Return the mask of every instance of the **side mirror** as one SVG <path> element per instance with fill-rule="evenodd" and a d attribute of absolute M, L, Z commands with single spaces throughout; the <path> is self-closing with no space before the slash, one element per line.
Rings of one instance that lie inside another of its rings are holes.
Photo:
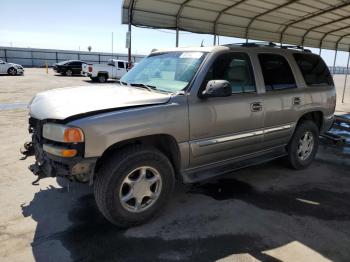
<path fill-rule="evenodd" d="M 206 87 L 204 91 L 202 93 L 202 97 L 206 98 L 207 97 L 224 97 L 231 96 L 232 94 L 232 90 L 230 82 L 229 82 L 226 80 L 212 80 L 208 82 Z"/>

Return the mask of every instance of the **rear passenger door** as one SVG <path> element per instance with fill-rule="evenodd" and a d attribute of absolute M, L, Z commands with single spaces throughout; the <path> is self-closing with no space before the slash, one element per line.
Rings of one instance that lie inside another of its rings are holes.
<path fill-rule="evenodd" d="M 301 110 L 305 100 L 303 88 L 297 85 L 297 81 L 294 73 L 295 67 L 291 67 L 293 58 L 286 55 L 271 53 L 259 53 L 258 57 L 263 77 L 266 94 L 263 95 L 263 100 L 265 113 L 264 122 L 264 148 L 271 148 L 287 144 L 291 136 L 299 114 L 298 111 Z"/>
<path fill-rule="evenodd" d="M 214 97 L 206 99 L 199 98 L 197 94 L 191 94 L 191 99 L 189 103 L 190 143 L 190 167 L 196 167 L 210 163 L 231 159 L 258 151 L 261 149 L 263 138 L 263 115 L 262 98 L 257 94 L 254 74 L 252 68 L 250 57 L 245 53 L 236 52 L 232 53 L 226 53 L 217 57 L 209 69 L 199 91 L 202 92 L 209 80 L 228 80 L 231 84 L 232 92 L 232 96 L 226 97 Z"/>

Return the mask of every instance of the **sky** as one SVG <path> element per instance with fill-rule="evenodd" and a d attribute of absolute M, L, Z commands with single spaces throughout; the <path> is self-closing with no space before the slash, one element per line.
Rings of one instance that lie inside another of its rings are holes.
<path fill-rule="evenodd" d="M 114 52 L 127 53 L 125 46 L 125 38 L 127 26 L 121 24 L 121 12 L 122 0 L 61 0 L 57 1 L 43 0 L 22 0 L 10 1 L 0 0 L 0 14 L 1 18 L 0 29 L 0 46 L 26 47 L 71 50 L 78 50 L 87 51 L 88 46 L 92 46 L 92 51 L 101 52 L 111 52 L 112 48 L 112 31 L 113 33 L 113 48 Z M 132 40 L 133 54 L 149 54 L 152 49 L 157 48 L 164 48 L 175 47 L 175 31 L 171 30 L 159 30 L 134 27 L 132 29 Z M 213 45 L 213 36 L 186 32 L 181 32 L 179 45 L 184 47 L 187 46 L 199 46 L 203 40 L 205 46 Z M 333 65 L 334 51 L 324 50 L 322 56 L 328 65 Z M 337 66 L 346 66 L 347 55 L 345 52 L 339 52 L 337 58 Z M 235 43 L 244 42 L 244 40 L 235 38 L 225 37 L 220 37 L 220 44 Z M 313 52 L 318 53 L 318 49 L 312 49 Z"/>

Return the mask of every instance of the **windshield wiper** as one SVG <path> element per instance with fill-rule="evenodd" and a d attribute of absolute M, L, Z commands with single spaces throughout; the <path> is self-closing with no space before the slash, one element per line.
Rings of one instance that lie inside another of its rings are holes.
<path fill-rule="evenodd" d="M 157 87 L 156 86 L 148 85 L 141 83 L 130 83 L 130 86 L 141 87 L 146 89 L 150 91 L 158 90 L 157 89 Z"/>

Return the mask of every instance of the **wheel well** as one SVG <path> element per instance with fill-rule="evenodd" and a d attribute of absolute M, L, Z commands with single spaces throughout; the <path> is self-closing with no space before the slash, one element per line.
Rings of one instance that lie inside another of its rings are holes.
<path fill-rule="evenodd" d="M 179 178 L 180 165 L 181 161 L 181 157 L 179 148 L 177 142 L 174 137 L 164 134 L 159 134 L 157 135 L 153 135 L 135 138 L 119 142 L 114 144 L 104 151 L 102 155 L 98 160 L 95 167 L 95 173 L 97 173 L 103 162 L 109 155 L 115 152 L 131 145 L 135 144 L 153 147 L 157 149 L 167 156 L 172 164 L 177 178 Z"/>
<path fill-rule="evenodd" d="M 303 115 L 302 116 L 299 120 L 297 124 L 297 125 L 301 122 L 305 120 L 310 120 L 314 122 L 315 122 L 321 132 L 323 125 L 323 113 L 320 111 L 312 111 L 314 112 L 309 112 Z"/>

